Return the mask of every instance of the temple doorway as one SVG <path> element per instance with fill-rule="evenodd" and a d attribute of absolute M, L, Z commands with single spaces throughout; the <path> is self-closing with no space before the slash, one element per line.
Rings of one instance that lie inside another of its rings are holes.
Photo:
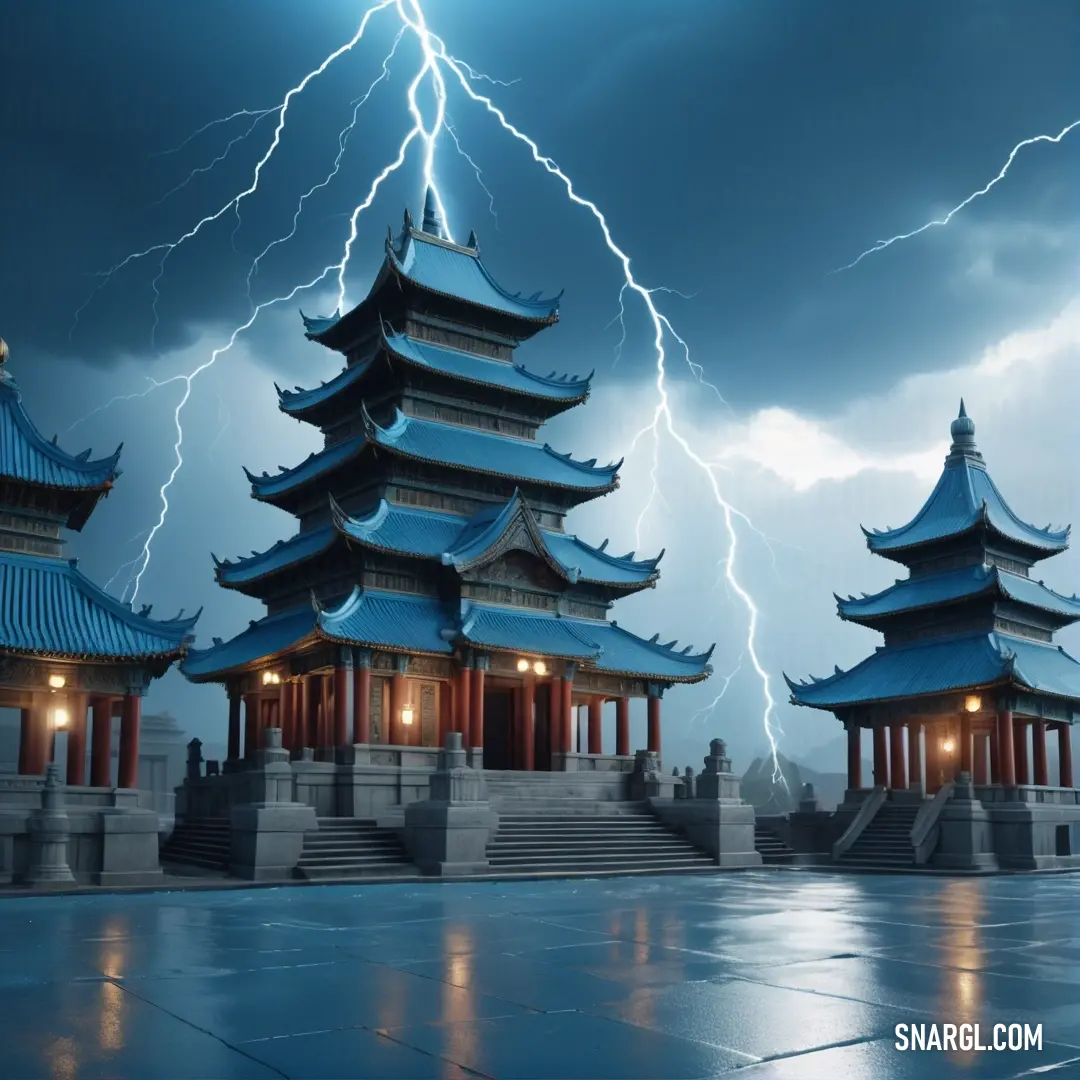
<path fill-rule="evenodd" d="M 510 690 L 496 688 L 492 689 L 485 688 L 483 710 L 483 759 L 485 769 L 506 770 L 513 768 L 511 730 L 513 714 L 513 696 Z"/>

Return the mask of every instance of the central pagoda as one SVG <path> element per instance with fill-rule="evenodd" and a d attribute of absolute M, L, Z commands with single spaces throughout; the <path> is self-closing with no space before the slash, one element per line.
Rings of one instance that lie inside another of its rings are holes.
<path fill-rule="evenodd" d="M 603 705 L 616 701 L 616 756 L 630 755 L 629 699 L 648 699 L 648 750 L 660 752 L 660 700 L 667 686 L 706 679 L 710 654 L 639 638 L 606 618 L 615 599 L 656 585 L 659 560 L 611 555 L 565 531 L 565 517 L 573 507 L 616 490 L 620 465 L 575 460 L 536 438 L 543 423 L 588 398 L 591 377 L 533 373 L 515 359 L 516 347 L 558 321 L 558 299 L 511 294 L 497 284 L 480 258 L 475 233 L 463 247 L 445 236 L 429 189 L 421 229 L 406 210 L 402 231 L 387 238 L 384 262 L 367 297 L 349 312 L 326 319 L 304 318 L 308 338 L 344 355 L 347 366 L 334 379 L 313 389 L 278 390 L 280 411 L 322 430 L 325 447 L 294 468 L 248 475 L 254 498 L 287 511 L 299 520 L 298 534 L 251 558 L 215 562 L 217 583 L 263 601 L 268 613 L 231 641 L 189 653 L 182 668 L 191 681 L 224 683 L 230 698 L 228 753 L 234 763 L 241 755 L 241 701 L 246 702 L 245 753 L 259 748 L 265 727 L 280 727 L 285 748 L 333 761 L 339 748 L 355 744 L 437 748 L 448 731 L 459 731 L 475 762 L 494 769 L 564 769 L 577 752 L 601 757 Z M 586 746 L 574 721 L 576 705 L 589 708 Z"/>

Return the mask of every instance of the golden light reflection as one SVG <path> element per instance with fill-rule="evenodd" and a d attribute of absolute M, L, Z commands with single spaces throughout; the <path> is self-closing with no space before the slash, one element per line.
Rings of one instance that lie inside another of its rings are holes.
<path fill-rule="evenodd" d="M 124 1047 L 124 1026 L 127 994 L 117 983 L 106 981 L 101 983 L 101 997 L 98 1024 L 98 1042 L 101 1049 L 111 1051 L 118 1051 Z"/>
<path fill-rule="evenodd" d="M 74 1080 L 78 1076 L 79 1062 L 76 1052 L 76 1045 L 75 1040 L 69 1037 L 56 1037 L 47 1047 L 45 1053 L 49 1063 L 51 1080 Z"/>
<path fill-rule="evenodd" d="M 982 976 L 986 960 L 979 923 L 985 916 L 983 887 L 981 881 L 960 879 L 947 882 L 941 893 L 945 931 L 942 962 L 942 985 L 936 1013 L 943 1021 L 959 1025 L 980 1023 L 982 1017 L 983 995 Z M 956 1065 L 967 1068 L 974 1064 L 978 1051 L 949 1051 L 949 1058 Z"/>
<path fill-rule="evenodd" d="M 649 963 L 650 953 L 650 930 L 647 911 L 644 907 L 640 907 L 635 911 L 634 934 L 635 947 L 634 952 L 634 963 L 643 965 Z"/>

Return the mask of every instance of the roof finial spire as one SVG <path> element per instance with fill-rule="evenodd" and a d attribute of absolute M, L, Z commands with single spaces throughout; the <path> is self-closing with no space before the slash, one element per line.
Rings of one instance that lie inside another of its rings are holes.
<path fill-rule="evenodd" d="M 442 229 L 438 211 L 438 201 L 433 186 L 429 185 L 426 191 L 422 227 L 422 232 L 442 238 Z"/>
<path fill-rule="evenodd" d="M 978 457 L 975 445 L 975 426 L 973 420 L 968 416 L 963 399 L 961 399 L 958 417 L 951 423 L 950 430 L 952 438 L 951 452 L 955 454 Z"/>

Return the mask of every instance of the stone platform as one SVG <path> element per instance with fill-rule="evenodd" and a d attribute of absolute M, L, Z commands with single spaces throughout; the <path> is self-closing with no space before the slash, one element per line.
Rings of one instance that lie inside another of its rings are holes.
<path fill-rule="evenodd" d="M 1080 879 L 1073 875 L 958 880 L 750 870 L 732 875 L 530 883 L 424 884 L 0 899 L 0 1038 L 5 1048 L 4 1074 L 19 1077 L 295 1078 L 501 1078 L 505 1080 L 625 1080 L 732 1076 L 745 1080 L 883 1080 L 1076 1076 L 1080 1070 L 1080 940 L 1075 913 L 1080 905 Z M 1043 1024 L 1042 1051 L 901 1053 L 893 1047 L 895 1024 L 935 1022 Z"/>

